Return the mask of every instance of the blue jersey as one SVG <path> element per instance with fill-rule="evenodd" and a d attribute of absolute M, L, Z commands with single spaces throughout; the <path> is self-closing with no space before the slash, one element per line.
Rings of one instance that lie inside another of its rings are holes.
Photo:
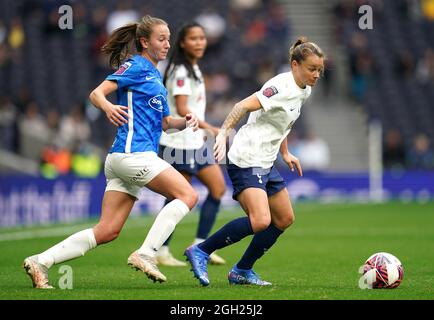
<path fill-rule="evenodd" d="M 117 95 L 117 105 L 128 106 L 128 123 L 118 127 L 116 138 L 109 152 L 129 153 L 151 151 L 158 153 L 158 147 L 160 138 L 162 131 L 162 119 L 170 114 L 167 102 L 167 91 L 163 84 L 162 78 L 159 72 L 149 60 L 140 55 L 136 55 L 123 63 L 117 71 L 107 77 L 106 80 L 116 81 L 118 86 Z"/>

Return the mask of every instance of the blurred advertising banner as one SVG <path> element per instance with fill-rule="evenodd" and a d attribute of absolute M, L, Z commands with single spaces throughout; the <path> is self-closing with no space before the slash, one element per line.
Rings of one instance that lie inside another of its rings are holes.
<path fill-rule="evenodd" d="M 83 220 L 93 217 L 97 218 L 100 214 L 102 198 L 105 190 L 105 177 L 101 176 L 94 179 L 84 179 L 72 177 L 64 177 L 53 180 L 18 176 L 0 177 L 0 227 L 5 227 L 69 222 Z M 302 179 L 285 170 L 280 170 L 287 183 L 290 196 L 293 201 L 346 202 L 370 202 L 369 177 L 368 173 L 327 173 L 305 172 Z M 383 190 L 382 199 L 386 201 L 392 199 L 407 202 L 411 201 L 426 202 L 434 200 L 434 172 L 386 172 L 383 178 Z M 143 188 L 139 199 L 136 203 L 131 214 L 136 215 L 147 213 L 155 214 L 159 212 L 164 202 L 164 197 Z M 222 208 L 238 205 L 232 198 L 231 181 L 227 181 L 227 190 L 222 202 Z M 206 188 L 196 181 L 192 180 L 200 196 L 199 204 L 206 198 L 207 192 Z"/>

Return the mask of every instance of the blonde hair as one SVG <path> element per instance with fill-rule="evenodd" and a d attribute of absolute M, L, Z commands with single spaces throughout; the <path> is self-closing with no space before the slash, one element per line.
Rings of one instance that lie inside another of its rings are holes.
<path fill-rule="evenodd" d="M 133 42 L 135 45 L 136 52 L 142 52 L 143 48 L 140 42 L 140 38 L 150 39 L 151 33 L 152 35 L 153 26 L 158 25 L 168 25 L 167 22 L 159 18 L 153 17 L 149 15 L 145 15 L 139 23 L 134 23 L 128 24 L 117 29 L 113 32 L 108 40 L 101 49 L 103 53 L 109 55 L 110 66 L 117 69 L 127 57 L 131 54 L 132 48 L 131 49 Z"/>
<path fill-rule="evenodd" d="M 318 45 L 314 43 L 309 41 L 306 37 L 302 36 L 301 35 L 291 47 L 289 51 L 289 62 L 292 63 L 292 61 L 297 61 L 297 63 L 301 63 L 303 61 L 309 56 L 312 54 L 314 54 L 321 58 L 321 57 L 325 57 L 325 56 L 322 50 Z"/>

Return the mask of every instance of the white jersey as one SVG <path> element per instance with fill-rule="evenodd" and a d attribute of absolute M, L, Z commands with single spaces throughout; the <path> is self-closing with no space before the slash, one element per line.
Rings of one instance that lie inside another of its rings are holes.
<path fill-rule="evenodd" d="M 199 80 L 194 79 L 192 75 L 189 78 L 188 72 L 184 65 L 177 65 L 168 78 L 166 82 L 166 86 L 168 91 L 168 102 L 170 110 L 170 114 L 174 117 L 180 117 L 176 109 L 175 96 L 180 95 L 184 95 L 188 96 L 187 105 L 191 112 L 195 114 L 199 120 L 205 120 L 206 97 L 205 86 L 203 77 L 198 65 L 194 65 L 194 70 Z M 201 148 L 204 142 L 203 138 L 204 134 L 202 128 L 194 132 L 189 128 L 183 130 L 178 132 L 168 134 L 163 132 L 160 140 L 160 144 L 169 147 L 180 149 L 197 149 Z"/>
<path fill-rule="evenodd" d="M 235 136 L 232 144 L 228 153 L 229 160 L 236 165 L 243 168 L 252 167 L 271 168 L 276 159 L 280 148 L 281 143 L 288 134 L 297 118 L 299 117 L 302 105 L 309 96 L 311 92 L 311 86 L 306 86 L 305 90 L 298 86 L 295 81 L 292 72 L 288 72 L 279 74 L 265 83 L 259 92 L 255 93 L 261 104 L 262 108 L 250 114 L 248 121 L 244 126 L 242 126 Z"/>

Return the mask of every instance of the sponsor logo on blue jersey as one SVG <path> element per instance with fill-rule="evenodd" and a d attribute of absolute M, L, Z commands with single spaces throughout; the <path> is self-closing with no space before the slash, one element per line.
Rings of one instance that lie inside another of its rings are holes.
<path fill-rule="evenodd" d="M 165 100 L 164 96 L 160 95 L 158 95 L 153 97 L 148 101 L 148 105 L 153 109 L 159 112 L 162 112 L 163 110 L 163 101 Z"/>

